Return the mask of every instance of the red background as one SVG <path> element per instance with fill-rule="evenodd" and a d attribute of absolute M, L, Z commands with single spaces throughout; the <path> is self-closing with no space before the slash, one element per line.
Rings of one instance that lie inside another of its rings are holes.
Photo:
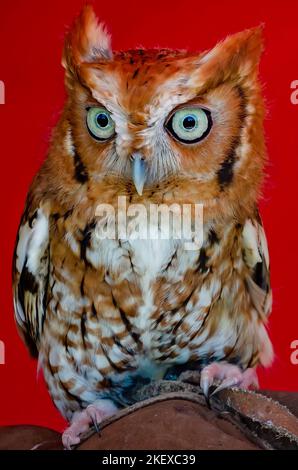
<path fill-rule="evenodd" d="M 120 1 L 93 2 L 97 13 L 106 23 L 113 36 L 114 49 L 159 46 L 176 48 L 207 49 L 227 35 L 265 22 L 265 52 L 262 59 L 261 74 L 267 106 L 267 115 L 265 124 L 269 157 L 268 173 L 261 209 L 270 247 L 274 296 L 274 308 L 269 327 L 276 354 L 274 365 L 269 370 L 260 371 L 261 385 L 266 388 L 298 391 L 298 366 L 290 364 L 291 342 L 298 338 L 298 319 L 296 302 L 298 254 L 296 248 L 296 205 L 298 193 L 297 172 L 298 168 L 297 133 L 298 106 L 291 104 L 291 82 L 298 78 L 298 32 L 297 28 L 298 0 L 280 2 L 253 0 L 246 2 L 228 0 L 201 2 L 194 0 L 146 1 L 128 0 Z M 42 380 L 36 378 L 36 363 L 28 357 L 27 351 L 18 336 L 13 319 L 11 292 L 11 259 L 15 237 L 27 190 L 31 180 L 44 158 L 51 129 L 56 121 L 64 99 L 63 72 L 60 62 L 64 32 L 84 3 L 82 0 L 46 0 L 1 1 L 0 46 L 0 78 L 6 85 L 6 104 L 0 106 L 1 200 L 1 256 L 0 339 L 5 343 L 6 365 L 0 365 L 0 424 L 32 423 L 50 426 L 59 429 L 65 424 L 52 404 Z"/>

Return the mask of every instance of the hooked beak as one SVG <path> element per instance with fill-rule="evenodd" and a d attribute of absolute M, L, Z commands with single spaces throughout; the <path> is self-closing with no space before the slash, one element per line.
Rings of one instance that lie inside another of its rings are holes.
<path fill-rule="evenodd" d="M 140 153 L 133 153 L 131 157 L 132 163 L 132 178 L 136 189 L 139 195 L 142 195 L 143 191 L 143 188 L 146 180 L 147 172 L 147 165 L 143 157 Z"/>

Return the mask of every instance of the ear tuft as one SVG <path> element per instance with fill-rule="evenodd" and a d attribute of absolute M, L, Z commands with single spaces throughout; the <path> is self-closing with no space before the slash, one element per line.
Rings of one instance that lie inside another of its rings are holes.
<path fill-rule="evenodd" d="M 233 60 L 239 68 L 240 73 L 247 75 L 253 72 L 259 65 L 261 54 L 263 50 L 263 25 L 250 29 L 231 36 L 226 39 L 222 45 L 226 44 L 227 49 L 230 49 L 231 53 L 235 55 Z"/>
<path fill-rule="evenodd" d="M 86 5 L 82 10 L 80 14 L 74 23 L 66 38 L 62 60 L 62 66 L 71 73 L 75 73 L 76 67 L 85 62 L 94 62 L 98 60 L 107 60 L 112 59 L 111 38 L 109 34 L 107 33 L 105 25 L 98 20 L 91 5 Z"/>
<path fill-rule="evenodd" d="M 223 81 L 228 78 L 236 78 L 237 80 L 244 81 L 248 78 L 252 78 L 256 76 L 258 72 L 258 68 L 261 54 L 263 50 L 263 24 L 258 27 L 246 30 L 227 37 L 225 40 L 218 44 L 210 51 L 203 55 L 198 64 L 204 69 L 204 74 L 210 74 L 214 77 L 216 74 L 218 81 Z"/>

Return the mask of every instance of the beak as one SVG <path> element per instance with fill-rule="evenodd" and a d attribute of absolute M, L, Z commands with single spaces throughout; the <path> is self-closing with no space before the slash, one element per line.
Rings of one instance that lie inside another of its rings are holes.
<path fill-rule="evenodd" d="M 143 191 L 143 188 L 146 180 L 147 172 L 147 165 L 143 157 L 140 153 L 133 153 L 131 157 L 132 163 L 132 178 L 136 189 L 139 195 L 142 195 Z"/>

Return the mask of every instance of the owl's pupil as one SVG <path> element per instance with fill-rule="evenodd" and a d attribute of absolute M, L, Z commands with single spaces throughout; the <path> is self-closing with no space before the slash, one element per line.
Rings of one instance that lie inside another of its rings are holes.
<path fill-rule="evenodd" d="M 107 126 L 109 122 L 108 117 L 107 118 L 106 114 L 100 113 L 102 114 L 98 114 L 97 118 L 96 118 L 98 126 L 103 128 Z"/>
<path fill-rule="evenodd" d="M 183 127 L 188 130 L 193 130 L 191 129 L 195 128 L 196 124 L 195 118 L 192 116 L 186 116 L 183 121 Z"/>

